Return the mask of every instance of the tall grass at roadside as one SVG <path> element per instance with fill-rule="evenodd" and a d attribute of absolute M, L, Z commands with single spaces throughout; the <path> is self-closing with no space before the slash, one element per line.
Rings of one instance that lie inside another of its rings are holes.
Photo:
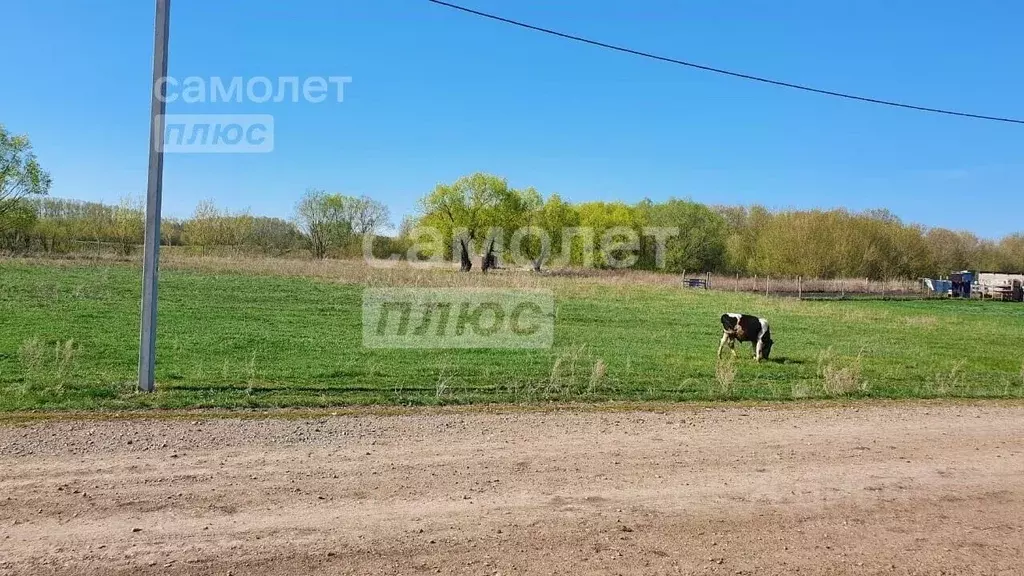
<path fill-rule="evenodd" d="M 51 393 L 63 392 L 72 379 L 79 348 L 73 340 L 57 341 L 50 345 L 34 336 L 22 342 L 18 349 L 18 358 L 20 363 L 22 379 L 14 388 L 23 395 L 32 389 L 41 389 Z"/>

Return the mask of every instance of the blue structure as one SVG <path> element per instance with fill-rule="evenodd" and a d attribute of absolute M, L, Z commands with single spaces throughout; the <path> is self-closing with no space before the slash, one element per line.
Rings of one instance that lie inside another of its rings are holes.
<path fill-rule="evenodd" d="M 926 289 L 936 294 L 944 297 L 950 294 L 952 290 L 952 283 L 950 280 L 942 279 L 923 278 L 922 281 Z"/>
<path fill-rule="evenodd" d="M 971 286 L 974 280 L 974 273 L 969 271 L 960 271 L 962 272 L 952 273 L 949 278 L 952 284 L 952 297 L 970 298 L 971 294 Z"/>

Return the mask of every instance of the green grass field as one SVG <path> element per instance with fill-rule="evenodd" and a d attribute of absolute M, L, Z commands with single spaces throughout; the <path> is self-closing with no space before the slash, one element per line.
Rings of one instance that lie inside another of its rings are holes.
<path fill-rule="evenodd" d="M 135 392 L 138 350 L 140 270 L 133 266 L 0 261 L 0 410 L 314 406 L 494 402 L 641 400 L 793 399 L 844 396 L 881 397 L 1024 397 L 1024 305 L 969 301 L 860 301 L 812 302 L 639 283 L 604 284 L 586 279 L 531 279 L 556 291 L 555 347 L 541 350 L 382 350 L 362 348 L 361 309 L 363 284 L 355 281 L 176 267 L 161 270 L 156 394 Z M 749 344 L 741 345 L 737 361 L 716 362 L 715 355 L 721 331 L 717 320 L 722 312 L 747 312 L 768 317 L 776 342 L 770 362 L 755 364 Z M 455 272 L 440 271 L 426 274 L 456 276 Z"/>

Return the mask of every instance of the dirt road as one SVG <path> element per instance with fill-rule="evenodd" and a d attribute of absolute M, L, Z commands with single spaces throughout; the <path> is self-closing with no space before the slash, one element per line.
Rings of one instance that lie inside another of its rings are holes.
<path fill-rule="evenodd" d="M 722 408 L 678 407 L 659 412 L 436 413 L 395 416 L 341 416 L 310 419 L 233 419 L 52 421 L 0 426 L 0 575 L 204 574 L 278 576 L 308 574 L 967 574 L 1024 574 L 1024 405 L 907 404 L 844 407 Z"/>

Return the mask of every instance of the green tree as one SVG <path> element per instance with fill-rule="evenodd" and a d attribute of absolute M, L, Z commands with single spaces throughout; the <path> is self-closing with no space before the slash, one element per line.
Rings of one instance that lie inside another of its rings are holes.
<path fill-rule="evenodd" d="M 161 223 L 161 244 L 169 246 L 183 246 L 183 241 L 184 229 L 186 224 L 183 220 L 176 218 L 162 218 Z"/>
<path fill-rule="evenodd" d="M 974 235 L 968 232 L 957 232 L 943 228 L 932 228 L 926 232 L 924 239 L 930 254 L 930 259 L 933 264 L 933 273 L 945 276 L 952 272 L 971 268 L 977 266 L 980 246 L 980 240 Z"/>
<path fill-rule="evenodd" d="M 450 243 L 445 246 L 445 256 L 450 257 L 457 249 L 462 271 L 469 271 L 472 267 L 471 255 L 474 251 L 474 244 L 481 243 L 486 265 L 487 257 L 494 251 L 502 251 L 498 244 L 501 232 L 513 232 L 527 223 L 530 210 L 527 198 L 521 193 L 509 187 L 506 180 L 490 174 L 476 173 L 459 179 L 451 184 L 440 184 L 420 201 L 421 225 L 437 230 Z"/>
<path fill-rule="evenodd" d="M 280 255 L 288 252 L 294 249 L 299 245 L 302 235 L 293 223 L 282 219 L 260 216 L 253 219 L 250 241 L 264 252 Z"/>
<path fill-rule="evenodd" d="M 38 217 L 33 205 L 27 202 L 20 202 L 11 210 L 7 212 L 6 219 L 7 229 L 0 228 L 0 247 L 18 251 L 29 250 L 31 246 L 31 239 L 38 223 Z"/>
<path fill-rule="evenodd" d="M 295 210 L 295 220 L 307 243 L 313 257 L 319 259 L 325 258 L 330 250 L 344 245 L 349 242 L 352 235 L 351 225 L 346 216 L 346 198 L 338 194 L 327 194 L 324 190 L 310 188 L 303 196 L 298 203 Z"/>
<path fill-rule="evenodd" d="M 1017 233 L 1005 237 L 1000 240 L 998 246 L 1001 261 L 999 267 L 1000 271 L 1008 273 L 1019 273 L 1024 272 L 1024 233 Z"/>
<path fill-rule="evenodd" d="M 574 206 L 564 200 L 557 194 L 553 194 L 542 202 L 539 194 L 530 189 L 524 193 L 524 201 L 528 208 L 527 224 L 522 235 L 521 244 L 512 248 L 520 249 L 529 260 L 535 271 L 540 271 L 543 265 L 557 262 L 563 266 L 569 264 L 569 259 L 563 249 L 563 242 L 570 234 L 571 229 L 579 227 L 579 215 Z M 513 242 L 520 241 L 513 238 Z"/>
<path fill-rule="evenodd" d="M 193 211 L 192 217 L 185 222 L 182 233 L 182 239 L 187 245 L 200 247 L 204 250 L 220 243 L 222 238 L 221 225 L 221 213 L 212 200 L 201 200 Z"/>
<path fill-rule="evenodd" d="M 666 232 L 663 266 L 665 270 L 677 273 L 685 271 L 719 271 L 725 269 L 726 259 L 727 223 L 724 217 L 705 205 L 690 201 L 672 198 L 663 203 L 643 206 L 645 224 L 653 228 L 672 229 Z M 644 257 L 645 266 L 654 268 L 659 266 L 654 252 L 657 247 L 645 242 Z"/>
<path fill-rule="evenodd" d="M 144 211 L 144 206 L 141 199 L 125 197 L 114 210 L 113 231 L 118 251 L 121 255 L 128 255 L 132 253 L 135 247 L 143 242 L 145 222 Z"/>
<path fill-rule="evenodd" d="M 550 253 L 550 237 L 544 217 L 543 207 L 544 203 L 542 196 L 538 191 L 531 187 L 517 192 L 520 197 L 522 215 L 520 227 L 512 231 L 508 241 L 507 251 L 514 255 L 516 264 L 523 264 L 522 258 L 529 263 L 535 271 L 539 271 Z"/>
<path fill-rule="evenodd" d="M 52 182 L 50 174 L 42 169 L 33 151 L 32 146 L 27 136 L 12 134 L 0 123 L 0 232 L 13 223 L 13 217 L 8 217 L 21 206 L 23 199 L 33 196 L 43 196 L 49 193 Z"/>
<path fill-rule="evenodd" d="M 619 262 L 626 262 L 639 257 L 640 238 L 644 222 L 644 212 L 622 202 L 607 202 L 597 201 L 581 203 L 576 206 L 579 217 L 580 233 L 574 235 L 570 238 L 563 238 L 563 242 L 569 243 L 572 262 L 577 265 L 588 267 L 594 265 L 601 267 L 608 267 Z"/>

